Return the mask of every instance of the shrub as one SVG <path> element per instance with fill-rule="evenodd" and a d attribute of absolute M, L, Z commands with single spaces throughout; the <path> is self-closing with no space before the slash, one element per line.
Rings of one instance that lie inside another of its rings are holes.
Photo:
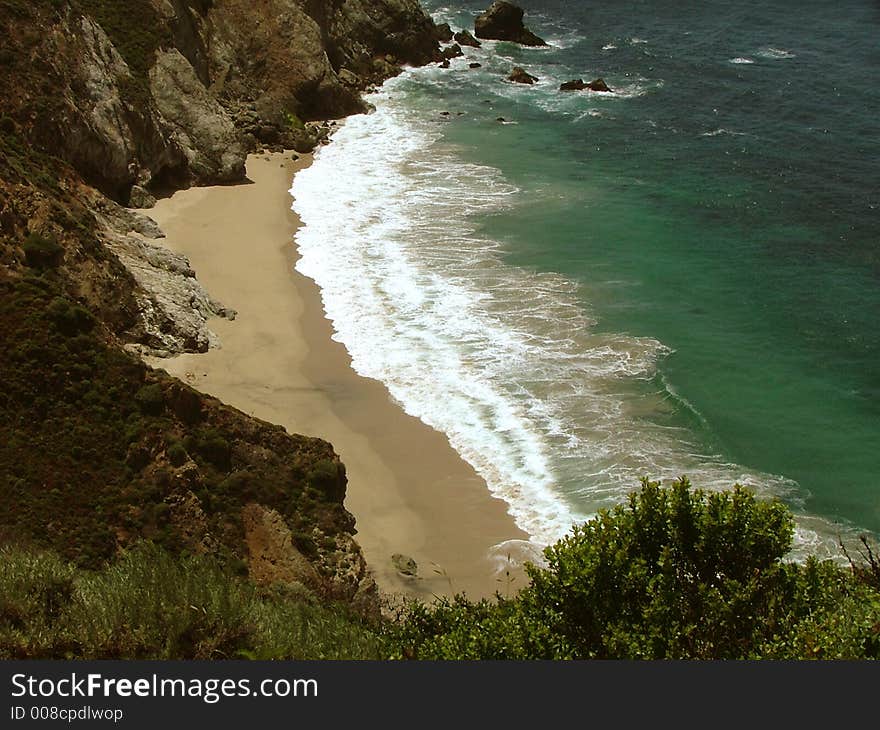
<path fill-rule="evenodd" d="M 182 443 L 178 441 L 173 441 L 166 449 L 166 456 L 171 464 L 176 467 L 180 467 L 185 464 L 189 457 L 187 452 Z"/>
<path fill-rule="evenodd" d="M 59 245 L 54 237 L 43 236 L 36 233 L 30 233 L 23 242 L 22 246 L 25 256 L 25 261 L 28 266 L 38 269 L 44 269 L 56 267 L 60 263 L 63 252 L 63 248 Z"/>
<path fill-rule="evenodd" d="M 95 322 L 93 317 L 85 308 L 62 297 L 55 297 L 46 309 L 49 317 L 60 332 L 68 337 L 74 337 L 81 333 L 90 331 L 93 327 Z"/>
<path fill-rule="evenodd" d="M 339 460 L 325 458 L 314 463 L 308 471 L 306 478 L 307 483 L 325 499 L 331 501 L 337 501 L 345 497 L 345 489 L 344 468 Z"/>
<path fill-rule="evenodd" d="M 626 504 L 604 511 L 546 550 L 547 567 L 526 566 L 532 582 L 514 598 L 472 603 L 462 595 L 433 607 L 411 606 L 390 635 L 397 656 L 440 659 L 682 658 L 731 658 L 832 656 L 854 658 L 876 656 L 880 639 L 880 593 L 831 562 L 810 561 L 802 565 L 782 561 L 791 544 L 793 520 L 781 503 L 760 501 L 739 486 L 729 492 L 709 493 L 692 489 L 684 477 L 666 489 L 646 480 Z"/>
<path fill-rule="evenodd" d="M 142 412 L 146 415 L 159 415 L 163 412 L 165 404 L 163 389 L 159 383 L 145 385 L 139 389 L 135 395 L 135 401 Z"/>
<path fill-rule="evenodd" d="M 225 437 L 218 431 L 212 428 L 202 430 L 196 446 L 198 452 L 209 462 L 217 468 L 226 472 L 230 467 L 231 459 L 231 446 Z"/>
<path fill-rule="evenodd" d="M 305 130 L 305 124 L 296 114 L 290 111 L 284 111 L 283 115 L 285 122 L 289 129 L 294 130 Z"/>

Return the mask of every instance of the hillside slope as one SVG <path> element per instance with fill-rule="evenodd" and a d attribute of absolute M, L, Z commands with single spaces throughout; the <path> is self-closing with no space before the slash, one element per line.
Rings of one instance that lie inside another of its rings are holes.
<path fill-rule="evenodd" d="M 188 262 L 154 243 L 162 234 L 151 220 L 123 206 L 149 206 L 153 195 L 192 185 L 243 181 L 246 154 L 267 145 L 306 150 L 318 143 L 327 128 L 310 122 L 366 110 L 359 91 L 398 72 L 401 63 L 426 63 L 437 56 L 434 25 L 414 0 L 363 0 L 320 2 L 307 0 L 0 0 L 0 263 L 0 495 L 0 543 L 49 548 L 83 567 L 97 567 L 146 537 L 174 553 L 202 553 L 262 580 L 297 581 L 315 593 L 376 611 L 376 589 L 353 537 L 354 519 L 344 508 L 346 473 L 330 444 L 254 420 L 143 364 L 137 353 L 166 354 L 207 349 L 213 342 L 206 320 L 213 315 L 235 316 L 201 289 Z"/>

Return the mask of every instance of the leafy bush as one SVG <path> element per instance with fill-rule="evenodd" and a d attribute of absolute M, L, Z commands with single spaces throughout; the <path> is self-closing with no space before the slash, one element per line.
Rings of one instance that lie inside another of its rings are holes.
<path fill-rule="evenodd" d="M 38 269 L 52 268 L 59 264 L 64 250 L 53 237 L 42 236 L 36 233 L 32 233 L 27 236 L 22 245 L 25 256 L 25 261 L 28 266 Z"/>
<path fill-rule="evenodd" d="M 227 439 L 218 431 L 212 428 L 207 428 L 202 430 L 196 443 L 196 449 L 207 461 L 219 469 L 229 470 L 231 461 L 231 447 Z"/>
<path fill-rule="evenodd" d="M 135 400 L 141 412 L 147 415 L 159 415 L 163 412 L 165 405 L 164 393 L 161 385 L 157 383 L 142 386 L 135 395 Z"/>
<path fill-rule="evenodd" d="M 95 322 L 91 314 L 81 306 L 61 297 L 56 297 L 50 304 L 47 311 L 59 331 L 70 338 L 82 333 L 91 330 Z"/>
<path fill-rule="evenodd" d="M 307 475 L 307 483 L 324 498 L 335 501 L 343 498 L 345 493 L 345 482 L 340 471 L 344 468 L 338 460 L 330 459 L 321 459 L 314 464 Z"/>
<path fill-rule="evenodd" d="M 646 480 L 626 504 L 600 514 L 545 551 L 547 568 L 527 567 L 532 582 L 514 598 L 472 603 L 461 595 L 432 607 L 413 605 L 391 633 L 396 656 L 441 659 L 671 658 L 856 657 L 877 657 L 880 637 L 880 593 L 833 563 L 810 560 L 804 565 L 783 562 L 792 539 L 792 516 L 781 503 L 759 501 L 740 486 L 729 492 L 709 493 L 692 489 L 684 477 L 667 489 Z"/>
<path fill-rule="evenodd" d="M 283 115 L 285 122 L 289 129 L 294 130 L 305 130 L 305 123 L 294 113 L 290 111 L 284 111 Z"/>
<path fill-rule="evenodd" d="M 171 464 L 176 467 L 183 466 L 189 458 L 186 450 L 182 443 L 178 441 L 173 441 L 166 449 L 166 455 Z"/>

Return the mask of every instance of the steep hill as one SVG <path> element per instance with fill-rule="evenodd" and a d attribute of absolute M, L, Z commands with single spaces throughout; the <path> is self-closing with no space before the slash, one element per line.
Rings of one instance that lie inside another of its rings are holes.
<path fill-rule="evenodd" d="M 154 196 L 184 186 L 241 181 L 247 153 L 268 145 L 305 150 L 315 146 L 327 129 L 312 122 L 366 110 L 359 92 L 397 72 L 401 63 L 423 64 L 438 56 L 433 23 L 413 0 L 0 0 L 0 305 L 0 543 L 49 548 L 85 568 L 98 567 L 144 537 L 175 553 L 202 553 L 259 579 L 297 581 L 317 594 L 355 603 L 368 612 L 376 610 L 376 591 L 354 539 L 354 519 L 344 510 L 345 470 L 330 444 L 254 420 L 143 364 L 137 354 L 205 350 L 212 342 L 206 319 L 215 314 L 234 316 L 202 291 L 187 261 L 152 243 L 162 234 L 151 220 L 123 206 L 149 207 Z"/>

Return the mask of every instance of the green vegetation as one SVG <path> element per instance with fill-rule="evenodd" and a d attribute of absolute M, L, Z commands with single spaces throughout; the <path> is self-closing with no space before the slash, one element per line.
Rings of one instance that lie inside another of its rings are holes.
<path fill-rule="evenodd" d="M 284 111 L 283 115 L 285 123 L 290 130 L 294 131 L 301 130 L 305 130 L 305 125 L 298 115 L 290 111 Z"/>
<path fill-rule="evenodd" d="M 151 544 L 138 544 L 101 572 L 80 571 L 53 555 L 10 548 L 0 550 L 0 658 L 179 659 L 243 658 L 260 659 L 380 659 L 382 640 L 372 628 L 340 606 L 318 604 L 305 590 L 286 589 L 260 590 L 204 556 L 175 557 Z"/>
<path fill-rule="evenodd" d="M 63 253 L 63 249 L 54 238 L 41 236 L 32 232 L 25 240 L 22 246 L 25 256 L 25 261 L 28 266 L 38 269 L 50 268 L 59 265 Z"/>
<path fill-rule="evenodd" d="M 17 133 L 15 122 L 9 117 L 5 117 L 0 127 L 0 178 L 7 181 L 33 185 L 53 194 L 60 194 L 58 181 L 65 171 L 63 163 L 57 158 L 29 147 Z"/>
<path fill-rule="evenodd" d="M 197 547 L 202 535 L 210 533 L 229 560 L 239 560 L 244 549 L 240 513 L 251 501 L 279 511 L 295 533 L 310 535 L 316 527 L 329 536 L 352 526 L 340 503 L 319 498 L 345 489 L 334 464 L 335 481 L 326 478 L 333 463 L 331 446 L 321 441 L 289 435 L 281 428 L 251 422 L 246 416 L 203 398 L 183 384 L 153 370 L 108 341 L 93 314 L 63 292 L 61 269 L 39 268 L 39 275 L 0 279 L 0 310 L 3 314 L 3 335 L 0 339 L 0 503 L 0 543 L 36 544 L 80 566 L 97 569 L 129 543 L 146 538 L 174 552 Z M 199 514 L 175 513 L 174 505 L 189 494 L 196 496 Z M 196 468 L 183 480 L 174 473 L 191 458 Z M 52 249 L 51 243 L 39 240 L 34 250 Z M 309 476 L 317 471 L 323 478 L 317 482 Z"/>
<path fill-rule="evenodd" d="M 864 559 L 847 570 L 829 562 L 790 563 L 782 560 L 791 539 L 791 516 L 782 505 L 759 501 L 743 489 L 710 494 L 690 489 L 685 479 L 666 489 L 649 482 L 623 506 L 604 512 L 546 551 L 547 567 L 528 569 L 533 582 L 514 597 L 472 602 L 462 595 L 430 605 L 411 603 L 395 621 L 368 622 L 341 605 L 321 603 L 304 587 L 279 585 L 259 589 L 243 578 L 245 567 L 198 555 L 174 554 L 149 542 L 136 543 L 99 571 L 80 570 L 51 553 L 8 547 L 0 551 L 0 658 L 82 658 L 417 659 L 726 658 L 877 658 L 880 653 L 880 565 L 865 541 Z"/>
<path fill-rule="evenodd" d="M 878 568 L 871 552 L 868 563 L 847 571 L 830 562 L 808 561 L 803 565 L 784 561 L 792 536 L 792 517 L 782 504 L 760 501 L 740 487 L 722 494 L 692 490 L 685 478 L 666 489 L 646 480 L 628 502 L 574 529 L 570 535 L 545 551 L 547 568 L 528 567 L 531 584 L 512 599 L 472 602 L 461 596 L 432 606 L 412 605 L 391 632 L 397 656 L 425 659 L 693 658 L 877 658 L 880 654 L 880 595 L 874 582 Z"/>

